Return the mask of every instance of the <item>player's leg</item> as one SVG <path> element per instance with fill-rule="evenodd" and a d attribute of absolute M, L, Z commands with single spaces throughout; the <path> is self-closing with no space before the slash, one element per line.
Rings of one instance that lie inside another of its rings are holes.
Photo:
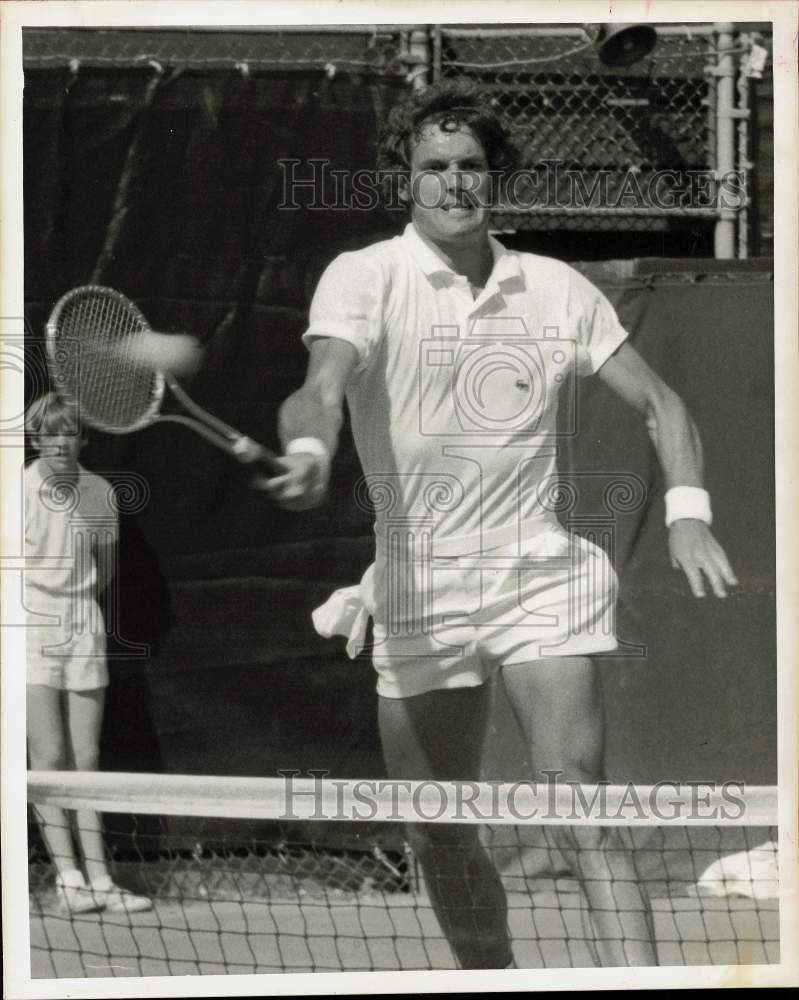
<path fill-rule="evenodd" d="M 527 741 L 535 776 L 543 781 L 545 772 L 560 772 L 558 780 L 591 783 L 604 779 L 604 714 L 596 665 L 587 657 L 564 657 L 504 666 L 502 674 L 509 700 Z M 612 827 L 554 826 L 553 837 L 575 875 L 580 878 L 589 903 L 600 961 L 604 965 L 657 965 L 657 961 L 647 901 L 637 877 L 632 856 L 618 831 Z"/>
<path fill-rule="evenodd" d="M 63 770 L 68 766 L 67 751 L 67 740 L 63 721 L 60 689 L 39 684 L 33 684 L 26 687 L 27 741 L 29 763 L 31 770 Z M 69 816 L 64 810 L 57 806 L 35 806 L 35 811 L 47 849 L 59 875 L 75 873 L 79 868 L 75 853 Z"/>
<path fill-rule="evenodd" d="M 507 904 L 500 878 L 479 839 L 477 825 L 412 823 L 407 826 L 407 837 L 422 869 L 436 915 L 462 968 L 505 968 L 513 961 L 506 921 Z M 379 698 L 379 727 L 386 765 L 391 779 L 422 780 L 477 780 L 489 702 L 489 686 L 438 690 L 403 699 Z"/>

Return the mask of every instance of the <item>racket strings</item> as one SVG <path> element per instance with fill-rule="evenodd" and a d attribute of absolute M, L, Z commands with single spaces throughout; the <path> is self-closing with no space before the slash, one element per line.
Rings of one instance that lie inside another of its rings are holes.
<path fill-rule="evenodd" d="M 90 288 L 78 290 L 65 298 L 54 324 L 55 340 L 63 347 L 71 348 L 56 353 L 67 363 L 61 379 L 79 407 L 83 420 L 105 429 L 123 431 L 142 426 L 149 421 L 160 401 L 163 384 L 161 377 L 141 364 L 134 355 L 137 342 L 150 327 L 133 304 L 110 289 Z"/>
<path fill-rule="evenodd" d="M 245 464 L 261 463 L 279 474 L 285 470 L 273 453 L 201 407 L 189 397 L 169 372 L 168 366 L 161 372 L 159 363 L 164 361 L 163 345 L 168 335 L 153 332 L 138 308 L 122 294 L 112 289 L 94 285 L 75 289 L 59 299 L 47 324 L 48 359 L 58 391 L 77 405 L 81 420 L 103 431 L 118 433 L 139 430 L 157 420 L 182 424 Z M 190 414 L 159 414 L 159 408 L 167 386 L 175 399 Z"/>

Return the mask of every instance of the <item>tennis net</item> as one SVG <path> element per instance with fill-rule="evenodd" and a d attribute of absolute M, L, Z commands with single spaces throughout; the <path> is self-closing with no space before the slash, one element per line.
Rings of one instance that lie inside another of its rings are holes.
<path fill-rule="evenodd" d="M 335 781 L 322 777 L 242 778 L 78 772 L 28 773 L 31 976 L 39 978 L 458 968 L 415 857 L 405 841 L 403 821 L 433 827 L 450 860 L 442 878 L 456 877 L 468 864 L 462 831 L 474 828 L 500 876 L 508 911 L 503 913 L 518 968 L 586 967 L 598 964 L 596 919 L 589 914 L 590 878 L 581 868 L 582 852 L 597 852 L 582 838 L 564 840 L 564 830 L 614 828 L 632 864 L 662 965 L 753 964 L 779 962 L 776 789 L 770 787 L 630 786 L 600 785 Z M 68 911 L 58 893 L 48 823 L 72 824 L 87 811 L 102 814 L 103 851 L 116 884 L 153 903 L 140 911 L 98 906 L 86 912 Z M 621 916 L 630 894 L 612 859 L 607 869 Z"/>

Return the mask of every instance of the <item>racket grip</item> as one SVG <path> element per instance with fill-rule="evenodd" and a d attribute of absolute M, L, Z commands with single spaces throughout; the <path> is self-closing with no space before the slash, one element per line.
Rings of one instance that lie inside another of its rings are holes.
<path fill-rule="evenodd" d="M 242 435 L 232 445 L 232 452 L 240 463 L 250 465 L 261 465 L 271 472 L 280 475 L 286 471 L 279 461 L 278 456 L 273 452 L 248 437 Z"/>

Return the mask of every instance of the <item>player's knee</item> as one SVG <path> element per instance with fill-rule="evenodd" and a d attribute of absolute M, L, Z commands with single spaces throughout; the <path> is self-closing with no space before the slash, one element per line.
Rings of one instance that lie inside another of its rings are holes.
<path fill-rule="evenodd" d="M 90 744 L 89 745 L 77 746 L 73 747 L 73 756 L 76 770 L 82 770 L 91 771 L 99 769 L 100 756 L 99 749 L 96 745 Z"/>
<path fill-rule="evenodd" d="M 556 775 L 555 780 L 559 782 L 576 782 L 582 784 L 594 784 L 600 782 L 603 777 L 603 770 L 601 748 L 592 744 L 583 746 L 574 743 L 562 749 L 559 756 L 559 767 L 555 768 Z"/>

